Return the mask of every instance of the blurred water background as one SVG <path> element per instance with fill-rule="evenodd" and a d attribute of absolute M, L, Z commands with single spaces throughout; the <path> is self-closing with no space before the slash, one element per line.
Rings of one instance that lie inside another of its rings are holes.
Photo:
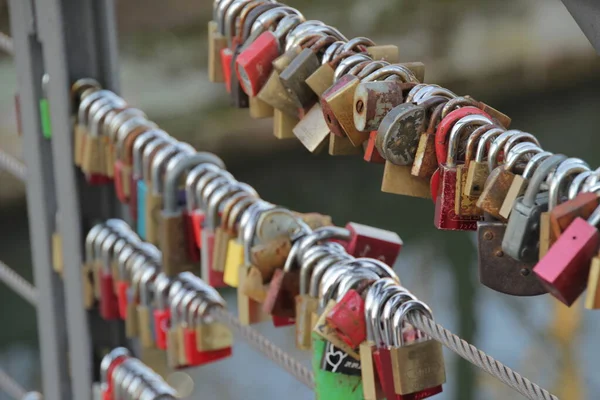
<path fill-rule="evenodd" d="M 206 24 L 212 15 L 211 2 L 184 0 L 122 0 L 117 2 L 120 37 L 122 91 L 127 100 L 143 109 L 169 133 L 198 147 L 221 154 L 234 176 L 254 186 L 264 198 L 300 211 L 316 211 L 331 214 L 338 226 L 352 220 L 399 232 L 405 243 L 397 268 L 404 284 L 433 308 L 437 321 L 564 399 L 598 399 L 600 376 L 595 363 L 600 350 L 596 335 L 600 327 L 600 318 L 578 304 L 568 311 L 547 296 L 515 299 L 492 291 L 478 283 L 474 235 L 467 233 L 436 232 L 432 224 L 433 204 L 429 201 L 380 193 L 382 168 L 357 159 L 310 154 L 296 141 L 279 141 L 272 136 L 269 120 L 255 121 L 247 117 L 247 111 L 230 109 L 223 86 L 207 82 Z M 420 1 L 394 0 L 289 0 L 288 4 L 300 9 L 308 19 L 319 19 L 339 28 L 346 36 L 369 36 L 380 44 L 397 44 L 403 61 L 423 61 L 426 65 L 426 81 L 446 86 L 459 94 L 470 94 L 513 117 L 513 127 L 537 135 L 545 149 L 586 159 L 594 169 L 598 165 L 600 62 L 593 49 L 559 0 L 424 0 Z M 233 359 L 191 371 L 195 382 L 193 399 L 309 399 L 312 393 L 238 339 Z M 0 289 L 0 365 L 28 389 L 40 388 L 35 310 L 2 285 Z M 3 234 L 0 243 L 0 259 L 31 280 L 31 266 L 24 187 L 5 172 L 0 172 L 0 224 Z M 446 351 L 448 384 L 439 400 L 519 399 L 518 393 Z M 10 58 L 0 58 L 0 147 L 19 156 L 21 151 L 13 110 L 15 74 Z M 264 323 L 259 329 L 308 364 L 308 356 L 294 350 L 290 329 L 275 329 Z M 3 31 L 8 31 L 6 4 L 0 9 Z M 230 304 L 236 305 L 231 293 L 226 293 Z"/>

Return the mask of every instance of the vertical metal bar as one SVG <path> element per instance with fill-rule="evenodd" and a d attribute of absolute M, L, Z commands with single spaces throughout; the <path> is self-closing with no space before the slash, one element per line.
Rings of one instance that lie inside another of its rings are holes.
<path fill-rule="evenodd" d="M 103 84 L 110 82 L 114 91 L 118 80 L 113 77 L 116 67 L 116 34 L 107 30 L 113 28 L 105 22 L 115 16 L 105 13 L 111 9 L 112 0 L 35 0 L 39 21 L 40 37 L 42 41 L 46 70 L 50 77 L 48 91 L 53 135 L 52 142 L 57 199 L 61 213 L 60 227 L 63 243 L 64 274 L 70 368 L 73 398 L 85 400 L 92 398 L 92 346 L 88 316 L 83 307 L 83 291 L 81 281 L 83 238 L 82 232 L 98 220 L 118 216 L 113 186 L 101 187 L 91 187 L 85 184 L 82 174 L 75 169 L 72 159 L 73 133 L 70 87 L 76 80 L 85 77 L 95 78 Z"/>
<path fill-rule="evenodd" d="M 27 178 L 26 182 L 30 237 L 33 262 L 33 272 L 39 298 L 37 310 L 37 324 L 39 333 L 42 382 L 45 400 L 61 400 L 71 398 L 69 379 L 66 369 L 61 366 L 67 365 L 67 337 L 65 329 L 64 301 L 61 280 L 53 271 L 50 262 L 51 258 L 51 236 L 54 228 L 56 207 L 52 163 L 53 159 L 50 142 L 43 138 L 39 110 L 39 100 L 41 96 L 41 81 L 43 73 L 43 62 L 41 46 L 37 39 L 34 8 L 31 1 L 11 0 L 9 9 L 12 34 L 14 39 L 15 60 L 22 117 L 23 141 L 23 150 L 27 171 Z"/>

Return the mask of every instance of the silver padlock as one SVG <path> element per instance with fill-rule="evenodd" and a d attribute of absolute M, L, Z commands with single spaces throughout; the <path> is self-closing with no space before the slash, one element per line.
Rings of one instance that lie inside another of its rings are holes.
<path fill-rule="evenodd" d="M 538 257 L 540 222 L 540 217 L 542 213 L 548 210 L 548 192 L 540 192 L 541 185 L 560 163 L 568 158 L 564 155 L 560 154 L 555 154 L 544 160 L 536 170 L 531 179 L 528 185 L 524 196 L 520 197 L 516 200 L 509 218 L 502 244 L 502 250 L 507 254 L 517 260 L 529 263 L 537 261 Z"/>

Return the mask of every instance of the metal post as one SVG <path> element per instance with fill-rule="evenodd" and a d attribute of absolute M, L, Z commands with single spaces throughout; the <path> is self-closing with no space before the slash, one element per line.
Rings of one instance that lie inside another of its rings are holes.
<path fill-rule="evenodd" d="M 38 293 L 37 322 L 40 346 L 41 367 L 43 392 L 46 400 L 62 400 L 71 398 L 70 391 L 69 377 L 66 370 L 63 366 L 67 365 L 67 337 L 65 329 L 64 303 L 61 279 L 52 271 L 51 260 L 51 236 L 54 229 L 56 206 L 54 189 L 53 162 L 50 142 L 42 136 L 39 108 L 43 70 L 42 50 L 38 38 L 32 1 L 11 0 L 9 9 L 12 34 L 14 39 L 15 61 L 22 116 L 23 150 L 27 171 L 26 184 L 31 248 L 32 252 L 34 278 Z"/>
<path fill-rule="evenodd" d="M 57 201 L 61 214 L 60 226 L 63 242 L 64 275 L 67 322 L 69 341 L 69 363 L 72 382 L 73 399 L 82 400 L 92 399 L 92 345 L 88 317 L 84 308 L 81 278 L 82 253 L 84 237 L 82 233 L 96 221 L 118 216 L 113 186 L 91 187 L 85 184 L 82 174 L 75 169 L 72 158 L 73 150 L 73 132 L 70 87 L 77 79 L 86 77 L 95 78 L 106 87 L 116 91 L 117 80 L 112 76 L 117 67 L 116 33 L 114 29 L 114 15 L 107 13 L 113 10 L 112 0 L 34 0 L 35 4 L 47 73 L 49 74 L 48 97 L 50 107 L 53 137 L 52 144 Z"/>

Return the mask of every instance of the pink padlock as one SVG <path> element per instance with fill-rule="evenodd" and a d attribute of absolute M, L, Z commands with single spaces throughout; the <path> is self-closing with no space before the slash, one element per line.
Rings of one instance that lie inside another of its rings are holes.
<path fill-rule="evenodd" d="M 403 245 L 401 238 L 394 232 L 389 231 L 353 222 L 349 222 L 346 227 L 351 233 L 351 237 L 345 247 L 348 253 L 356 257 L 365 257 L 378 259 L 384 262 L 390 266 L 393 266 Z"/>
<path fill-rule="evenodd" d="M 598 207 L 587 221 L 578 217 L 573 221 L 534 268 L 534 272 L 553 296 L 568 306 L 573 304 L 586 288 L 591 260 L 597 254 L 600 243 L 600 235 L 597 227 L 600 222 L 600 207 Z"/>

